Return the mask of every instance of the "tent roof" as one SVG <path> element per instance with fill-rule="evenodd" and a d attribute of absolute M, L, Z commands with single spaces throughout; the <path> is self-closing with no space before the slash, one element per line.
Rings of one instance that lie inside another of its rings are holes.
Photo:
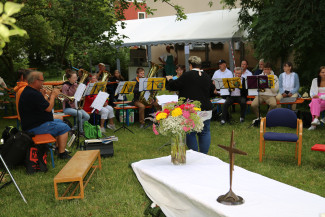
<path fill-rule="evenodd" d="M 186 20 L 176 21 L 176 16 L 170 16 L 124 21 L 126 25 L 126 29 L 122 29 L 120 23 L 118 26 L 118 32 L 120 35 L 124 35 L 128 37 L 123 40 L 124 42 L 122 46 L 157 45 L 160 44 L 190 43 L 215 42 L 213 43 L 224 42 L 233 39 L 240 39 L 243 34 L 239 29 L 237 20 L 238 18 L 240 9 L 236 8 L 231 10 L 219 10 L 188 14 Z"/>

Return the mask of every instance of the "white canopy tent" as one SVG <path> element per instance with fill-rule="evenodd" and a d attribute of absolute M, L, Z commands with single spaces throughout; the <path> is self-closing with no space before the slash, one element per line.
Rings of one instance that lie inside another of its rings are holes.
<path fill-rule="evenodd" d="M 188 14 L 186 20 L 176 21 L 176 16 L 169 16 L 144 19 L 123 21 L 126 27 L 122 30 L 121 23 L 118 26 L 118 32 L 120 36 L 124 34 L 127 38 L 123 39 L 124 43 L 121 46 L 137 46 L 144 45 L 148 46 L 148 50 L 149 62 L 151 58 L 151 45 L 184 43 L 185 45 L 199 43 L 209 43 L 211 42 L 216 43 L 220 42 L 224 43 L 227 42 L 233 44 L 234 41 L 239 41 L 242 39 L 244 32 L 239 29 L 238 25 L 239 9 L 225 10 L 219 10 Z M 233 68 L 233 60 L 230 49 L 229 58 L 230 68 Z M 186 60 L 189 55 L 185 55 Z"/>

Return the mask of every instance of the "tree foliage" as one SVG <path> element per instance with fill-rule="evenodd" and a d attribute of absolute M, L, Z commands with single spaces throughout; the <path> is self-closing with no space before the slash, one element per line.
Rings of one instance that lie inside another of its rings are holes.
<path fill-rule="evenodd" d="M 296 67 L 301 83 L 309 85 L 312 79 L 317 75 L 319 67 L 325 64 L 325 57 L 323 53 L 325 46 L 324 40 L 325 36 L 325 22 L 323 15 L 325 12 L 325 2 L 320 0 L 242 0 L 239 20 L 239 24 L 249 32 L 249 39 L 253 42 L 256 56 L 264 58 L 275 63 L 280 58 L 281 62 L 285 62 L 292 53 Z M 234 7 L 235 0 L 222 0 L 228 7 Z"/>

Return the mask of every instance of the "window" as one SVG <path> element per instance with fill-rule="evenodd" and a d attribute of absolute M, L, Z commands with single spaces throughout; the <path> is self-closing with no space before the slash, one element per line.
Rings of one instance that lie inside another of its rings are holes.
<path fill-rule="evenodd" d="M 145 16 L 145 12 L 138 12 L 138 19 L 145 19 L 146 17 Z"/>

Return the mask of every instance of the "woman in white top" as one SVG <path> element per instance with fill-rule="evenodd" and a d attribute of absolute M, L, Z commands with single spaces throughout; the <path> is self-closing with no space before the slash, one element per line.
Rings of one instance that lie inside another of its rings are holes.
<path fill-rule="evenodd" d="M 309 105 L 313 120 L 311 123 L 312 124 L 309 130 L 313 130 L 317 128 L 315 127 L 320 124 L 319 118 L 320 114 L 320 112 L 325 110 L 325 66 L 321 66 L 319 71 L 318 73 L 318 77 L 313 79 L 310 91 L 310 96 L 312 99 L 311 103 Z M 325 121 L 324 119 L 320 120 L 324 123 Z"/>
<path fill-rule="evenodd" d="M 300 87 L 299 78 L 297 74 L 298 73 L 293 72 L 293 66 L 291 62 L 286 62 L 283 67 L 284 72 L 280 74 L 279 79 L 279 93 L 276 97 L 277 101 L 279 101 L 283 98 L 288 97 L 298 97 L 298 91 Z M 296 110 L 296 104 L 293 104 L 292 106 L 292 110 Z M 278 107 L 281 107 L 281 105 L 278 105 Z"/>

